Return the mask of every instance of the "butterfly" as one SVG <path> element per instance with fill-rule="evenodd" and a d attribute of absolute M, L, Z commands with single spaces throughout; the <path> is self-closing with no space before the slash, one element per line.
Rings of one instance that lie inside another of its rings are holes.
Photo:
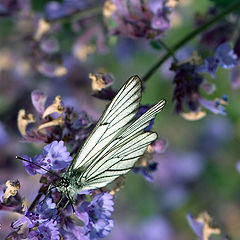
<path fill-rule="evenodd" d="M 161 100 L 136 120 L 136 115 L 140 105 L 142 86 L 141 79 L 137 76 L 132 76 L 121 88 L 103 113 L 93 130 L 86 140 L 82 147 L 77 153 L 67 171 L 63 174 L 57 187 L 58 191 L 63 192 L 70 202 L 80 192 L 86 190 L 91 190 L 103 187 L 110 183 L 118 177 L 125 174 L 131 170 L 136 162 L 144 153 L 148 145 L 158 138 L 156 132 L 143 131 L 155 117 L 163 108 L 165 104 L 165 99 Z"/>

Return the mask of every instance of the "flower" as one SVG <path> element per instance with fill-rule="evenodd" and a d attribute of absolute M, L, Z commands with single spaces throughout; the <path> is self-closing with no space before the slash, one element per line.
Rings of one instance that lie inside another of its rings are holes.
<path fill-rule="evenodd" d="M 95 92 L 91 95 L 100 99 L 107 100 L 112 100 L 116 93 L 113 89 L 112 91 L 111 85 L 112 85 L 114 81 L 114 77 L 111 74 L 107 73 L 101 73 L 91 74 L 90 72 L 89 77 L 92 81 L 92 90 Z"/>
<path fill-rule="evenodd" d="M 108 16 L 107 20 L 110 19 L 114 20 L 116 27 L 110 28 L 110 32 L 115 35 L 121 35 L 126 36 L 132 38 L 137 38 L 141 37 L 154 39 L 157 38 L 165 31 L 170 27 L 169 20 L 169 14 L 171 13 L 171 9 L 166 5 L 166 2 L 160 1 L 155 1 L 147 2 L 130 0 L 127 4 L 127 1 L 111 0 L 114 6 L 114 11 L 112 11 L 111 18 Z"/>
<path fill-rule="evenodd" d="M 45 240 L 59 240 L 60 238 L 59 231 L 57 227 L 57 222 L 52 220 L 51 220 L 43 223 L 38 226 L 36 232 L 35 230 L 31 230 L 28 235 L 28 239 L 31 240 L 40 240 L 38 239 Z"/>
<path fill-rule="evenodd" d="M 173 100 L 175 103 L 175 110 L 178 114 L 179 113 L 183 112 L 183 108 L 185 104 L 189 110 L 192 111 L 196 112 L 199 108 L 200 87 L 201 85 L 204 81 L 203 77 L 196 71 L 196 66 L 191 64 L 187 62 L 180 65 L 172 65 L 171 70 L 174 70 L 176 73 L 175 77 L 173 81 L 175 85 L 175 87 L 173 95 Z"/>
<path fill-rule="evenodd" d="M 35 226 L 37 222 L 36 219 L 36 215 L 33 213 L 28 211 L 28 208 L 26 208 L 24 215 L 13 223 L 12 226 L 14 229 L 18 228 L 24 224 L 25 223 L 28 228 L 31 228 Z"/>
<path fill-rule="evenodd" d="M 210 224 L 212 220 L 208 213 L 204 212 L 200 214 L 198 214 L 200 215 L 196 218 L 193 217 L 191 213 L 187 214 L 187 219 L 190 226 L 200 240 L 201 239 L 205 240 L 210 239 L 211 234 L 220 234 L 221 232 L 222 231 L 218 228 L 211 227 Z"/>
<path fill-rule="evenodd" d="M 215 55 L 216 59 L 220 60 L 219 61 L 219 66 L 223 68 L 228 69 L 233 67 L 237 65 L 237 56 L 234 52 L 230 45 L 228 43 L 224 43 L 220 45 L 219 45 L 216 50 Z"/>
<path fill-rule="evenodd" d="M 60 170 L 65 168 L 69 165 L 72 160 L 72 158 L 67 150 L 66 146 L 64 146 L 64 142 L 62 141 L 54 141 L 50 144 L 46 145 L 43 149 L 43 154 L 45 159 L 49 162 L 52 169 L 55 170 Z"/>
<path fill-rule="evenodd" d="M 226 96 L 224 96 L 220 99 L 218 99 L 210 101 L 202 98 L 199 99 L 200 104 L 212 112 L 216 114 L 226 115 L 226 111 L 224 105 L 225 105 L 227 104 L 227 100 Z"/>
<path fill-rule="evenodd" d="M 159 139 L 153 142 L 151 145 L 154 151 L 154 152 L 158 153 L 162 153 L 165 152 L 168 146 L 168 142 L 167 139 L 163 138 L 162 138 L 160 139 Z"/>
<path fill-rule="evenodd" d="M 224 43 L 220 45 L 217 48 L 213 57 L 207 57 L 205 60 L 204 65 L 200 66 L 197 70 L 199 72 L 208 72 L 212 77 L 214 79 L 216 78 L 216 74 L 215 76 L 218 67 L 222 67 L 223 68 L 228 69 L 232 68 L 237 65 L 237 56 L 234 52 L 231 47 L 228 43 Z"/>
<path fill-rule="evenodd" d="M 35 165 L 25 161 L 22 161 L 25 168 L 28 174 L 32 175 L 41 174 L 46 174 L 46 171 L 41 168 L 37 166 L 38 165 L 44 168 L 47 170 L 51 169 L 50 168 L 50 166 L 42 154 L 37 154 L 32 158 L 26 155 L 23 156 L 23 158 L 27 160 L 36 164 L 38 164 L 36 165 Z"/>
<path fill-rule="evenodd" d="M 0 121 L 0 147 L 2 147 L 8 142 L 10 138 L 5 128 L 4 124 Z"/>
<path fill-rule="evenodd" d="M 47 17 L 48 20 L 55 20 L 59 18 L 65 17 L 69 15 L 73 14 L 78 11 L 83 10 L 89 5 L 86 1 L 70 0 L 72 1 L 66 0 L 65 0 L 60 3 L 56 1 L 49 1 L 45 7 L 45 13 Z"/>
<path fill-rule="evenodd" d="M 32 103 L 37 112 L 42 115 L 43 114 L 45 109 L 45 105 L 47 98 L 46 94 L 43 93 L 43 92 L 36 90 L 35 90 L 31 93 L 31 97 Z"/>
<path fill-rule="evenodd" d="M 37 210 L 36 209 L 36 214 L 39 214 L 40 219 L 45 220 L 50 219 L 54 219 L 56 215 L 57 211 L 56 209 L 56 205 L 52 200 L 51 198 L 47 198 L 46 200 L 39 204 Z"/>
<path fill-rule="evenodd" d="M 77 209 L 76 214 L 77 215 L 79 219 L 83 221 L 85 225 L 85 232 L 90 234 L 90 238 L 92 240 L 106 237 L 110 232 L 113 227 L 114 224 L 112 219 L 110 218 L 113 210 L 114 210 L 113 205 L 114 205 L 112 197 L 112 195 L 108 193 L 100 193 L 93 198 L 91 202 L 85 202 L 87 201 L 82 202 L 81 206 Z"/>
<path fill-rule="evenodd" d="M 153 177 L 152 172 L 155 171 L 156 171 L 157 167 L 157 163 L 155 162 L 151 163 L 147 163 L 149 164 L 146 166 L 142 166 L 134 167 L 132 170 L 133 173 L 137 173 L 142 175 L 148 182 L 152 182 L 153 181 Z"/>
<path fill-rule="evenodd" d="M 30 175 L 41 174 L 46 174 L 45 168 L 47 170 L 51 169 L 56 170 L 61 170 L 65 168 L 69 165 L 72 160 L 72 158 L 64 145 L 63 141 L 54 141 L 50 144 L 46 145 L 43 149 L 43 154 L 36 154 L 32 159 L 28 156 L 26 155 L 25 154 L 23 158 L 31 162 L 23 161 L 23 164 L 26 170 Z M 44 169 L 41 168 L 37 166 L 38 165 L 44 168 Z M 31 164 L 30 162 L 36 163 L 34 164 L 36 165 Z"/>

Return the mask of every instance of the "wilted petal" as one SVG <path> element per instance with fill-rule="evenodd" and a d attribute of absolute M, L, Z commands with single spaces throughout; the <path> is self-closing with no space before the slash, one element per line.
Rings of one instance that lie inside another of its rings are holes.
<path fill-rule="evenodd" d="M 39 41 L 41 37 L 50 30 L 51 25 L 43 19 L 39 19 L 37 29 L 35 35 L 34 34 L 34 39 L 38 41 L 38 39 Z"/>
<path fill-rule="evenodd" d="M 26 134 L 26 129 L 29 123 L 34 123 L 35 121 L 34 116 L 31 114 L 26 114 L 25 110 L 23 109 L 21 109 L 20 111 L 19 109 L 17 121 L 18 128 L 22 136 L 25 136 Z"/>
<path fill-rule="evenodd" d="M 106 0 L 104 4 L 103 11 L 103 13 L 104 17 L 108 18 L 112 17 L 112 16 L 116 9 L 116 6 L 110 1 L 112 0 Z"/>
<path fill-rule="evenodd" d="M 112 85 L 114 80 L 112 75 L 110 74 L 98 73 L 94 74 L 90 73 L 89 76 L 89 77 L 92 81 L 92 89 L 95 91 L 100 91 Z"/>
<path fill-rule="evenodd" d="M 211 227 L 210 224 L 212 220 L 210 216 L 205 212 L 204 212 L 200 214 L 199 215 L 197 218 L 195 218 L 190 214 L 187 215 L 187 219 L 189 224 L 195 233 L 200 239 L 204 240 L 208 240 L 212 234 L 219 234 L 221 233 L 220 229 Z"/>
<path fill-rule="evenodd" d="M 62 117 L 60 117 L 58 118 L 53 120 L 42 124 L 40 126 L 39 124 L 38 130 L 40 130 L 48 127 L 57 126 L 62 126 L 64 123 L 64 121 Z"/>
<path fill-rule="evenodd" d="M 6 203 L 9 197 L 14 196 L 18 193 L 18 191 L 20 188 L 20 182 L 17 180 L 8 180 L 6 183 L 6 189 L 4 193 L 3 200 L 4 203 Z"/>
<path fill-rule="evenodd" d="M 190 121 L 194 121 L 199 120 L 205 117 L 206 116 L 206 112 L 204 111 L 198 111 L 200 112 L 195 112 L 181 113 L 181 116 L 185 119 Z"/>
<path fill-rule="evenodd" d="M 43 114 L 42 118 L 44 119 L 47 116 L 53 113 L 57 113 L 61 115 L 63 112 L 63 108 L 64 110 L 63 106 L 62 101 L 60 96 L 56 96 L 53 102 L 53 104 L 51 104 L 51 105 L 47 107 Z"/>
<path fill-rule="evenodd" d="M 73 47 L 73 53 L 76 58 L 82 61 L 85 61 L 89 55 L 95 52 L 96 50 L 96 46 L 92 44 L 84 44 L 86 45 L 79 43 L 81 42 L 77 42 Z"/>

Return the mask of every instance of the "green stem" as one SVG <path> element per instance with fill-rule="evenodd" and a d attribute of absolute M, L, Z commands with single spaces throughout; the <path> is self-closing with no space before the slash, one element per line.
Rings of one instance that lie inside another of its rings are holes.
<path fill-rule="evenodd" d="M 101 16 L 103 7 L 101 6 L 94 6 L 96 7 L 86 9 L 78 12 L 76 12 L 70 15 L 59 18 L 52 20 L 45 20 L 48 21 L 50 23 L 58 22 L 59 21 L 64 22 L 73 21 L 77 21 L 90 17 L 99 16 L 97 15 Z"/>
<path fill-rule="evenodd" d="M 143 77 L 142 79 L 143 81 L 147 81 L 163 63 L 174 53 L 188 42 L 198 35 L 198 34 L 202 32 L 221 19 L 232 12 L 240 8 L 240 2 L 239 0 L 235 2 L 212 19 L 198 28 L 194 30 L 188 34 L 182 39 L 173 46 L 171 52 L 167 52 L 162 58 L 151 67 Z"/>
<path fill-rule="evenodd" d="M 177 59 L 174 52 L 171 48 L 167 47 L 169 46 L 165 44 L 165 42 L 159 39 L 158 41 L 161 45 L 164 49 L 165 47 L 165 49 L 169 54 L 169 55 L 173 57 L 174 61 L 177 62 Z"/>

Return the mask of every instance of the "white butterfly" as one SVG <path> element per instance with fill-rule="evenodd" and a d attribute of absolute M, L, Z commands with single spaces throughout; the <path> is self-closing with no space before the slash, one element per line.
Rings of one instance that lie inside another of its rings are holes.
<path fill-rule="evenodd" d="M 78 192 L 85 190 L 100 188 L 105 186 L 121 175 L 126 174 L 133 167 L 135 163 L 143 154 L 149 144 L 157 139 L 157 134 L 153 132 L 144 132 L 144 130 L 149 124 L 152 119 L 161 111 L 165 104 L 165 100 L 161 100 L 136 120 L 136 115 L 138 111 L 140 103 L 142 87 L 141 80 L 138 76 L 133 76 L 124 84 L 107 108 L 99 120 L 94 129 L 85 142 L 83 146 L 78 152 L 68 170 L 63 174 L 61 186 L 57 187 L 59 191 L 67 193 L 67 196 L 72 199 Z"/>

